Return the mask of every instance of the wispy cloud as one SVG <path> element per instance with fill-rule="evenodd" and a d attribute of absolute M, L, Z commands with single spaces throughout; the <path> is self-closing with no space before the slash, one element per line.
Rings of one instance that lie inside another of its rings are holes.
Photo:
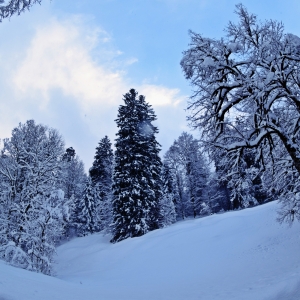
<path fill-rule="evenodd" d="M 153 105 L 157 107 L 158 106 L 176 106 L 182 101 L 186 98 L 180 95 L 180 90 L 178 89 L 171 89 L 163 86 L 146 84 L 147 85 L 141 85 L 139 88 L 142 94 L 146 95 L 146 100 Z"/>
<path fill-rule="evenodd" d="M 124 89 L 124 80 L 120 71 L 113 71 L 100 65 L 97 61 L 93 60 L 91 53 L 97 46 L 102 45 L 108 42 L 110 38 L 106 32 L 102 30 L 96 29 L 91 33 L 84 30 L 77 18 L 63 22 L 54 20 L 48 25 L 37 29 L 35 36 L 33 38 L 24 60 L 16 72 L 13 80 L 16 88 L 24 97 L 40 94 L 42 97 L 42 105 L 45 106 L 50 100 L 50 92 L 54 89 L 60 89 L 67 96 L 71 96 L 78 103 L 85 113 L 93 110 L 95 106 L 107 106 L 115 104 L 120 95 L 120 90 Z M 108 55 L 107 49 L 103 49 L 104 55 Z M 117 50 L 115 55 L 118 55 Z"/>
<path fill-rule="evenodd" d="M 36 33 L 32 40 L 27 52 L 25 59 L 17 69 L 13 79 L 14 85 L 19 95 L 25 97 L 37 95 L 43 96 L 39 99 L 39 104 L 41 108 L 45 107 L 51 100 L 50 95 L 52 89 L 60 89 L 67 96 L 72 96 L 84 113 L 89 113 L 94 111 L 97 107 L 106 108 L 119 104 L 121 93 L 126 92 L 133 83 L 126 79 L 127 73 L 123 70 L 116 70 L 114 67 L 116 64 L 113 59 L 120 55 L 120 51 L 116 50 L 108 50 L 105 46 L 111 39 L 109 35 L 103 30 L 96 28 L 91 29 L 84 26 L 83 22 L 78 17 L 73 19 L 61 22 L 57 20 L 52 20 L 50 24 L 37 29 Z M 139 85 L 135 84 L 135 87 L 148 97 L 146 99 L 154 105 L 162 106 L 167 105 L 176 105 L 180 100 L 179 89 L 170 89 L 166 87 L 153 85 Z M 97 57 L 104 56 L 111 58 L 111 64 L 102 64 L 97 60 L 93 58 L 92 52 L 97 53 Z M 137 58 L 131 58 L 124 61 L 124 66 L 138 62 Z"/>
<path fill-rule="evenodd" d="M 114 120 L 117 115 L 118 106 L 122 104 L 122 96 L 131 88 L 136 88 L 140 94 L 145 95 L 147 101 L 151 103 L 161 119 L 168 123 L 166 127 L 169 131 L 160 130 L 160 135 L 163 140 L 174 139 L 170 131 L 177 126 L 183 126 L 168 118 L 172 118 L 172 113 L 177 116 L 182 112 L 182 97 L 179 90 L 166 87 L 162 85 L 143 84 L 144 78 L 139 82 L 134 81 L 127 72 L 127 66 L 138 62 L 138 58 L 128 57 L 118 49 L 114 48 L 111 36 L 104 29 L 94 26 L 88 25 L 84 18 L 76 16 L 65 20 L 52 19 L 37 26 L 35 32 L 31 37 L 27 47 L 18 58 L 18 62 L 11 66 L 6 75 L 9 79 L 11 90 L 6 93 L 7 97 L 15 103 L 13 108 L 8 104 L 3 108 L 2 102 L 0 105 L 8 115 L 7 124 L 17 126 L 16 119 L 23 122 L 29 118 L 34 118 L 58 129 L 65 137 L 68 143 L 76 148 L 88 165 L 91 163 L 97 141 L 106 134 L 113 139 L 117 129 Z M 87 147 L 87 143 L 94 143 Z M 1 135 L 4 130 L 0 130 Z"/>

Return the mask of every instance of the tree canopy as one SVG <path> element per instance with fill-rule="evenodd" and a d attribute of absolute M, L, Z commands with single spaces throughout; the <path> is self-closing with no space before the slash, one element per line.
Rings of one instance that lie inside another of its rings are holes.
<path fill-rule="evenodd" d="M 127 238 L 140 236 L 159 227 L 159 212 L 158 201 L 161 196 L 161 183 L 160 179 L 161 165 L 161 161 L 159 155 L 160 148 L 155 136 L 159 130 L 151 123 L 157 119 L 154 111 L 150 105 L 145 101 L 145 96 L 139 95 L 133 88 L 123 96 L 125 104 L 119 107 L 118 117 L 116 121 L 119 130 L 117 134 L 116 144 L 113 192 L 113 237 L 112 242 L 117 242 Z"/>
<path fill-rule="evenodd" d="M 194 91 L 189 103 L 189 120 L 193 127 L 201 129 L 202 140 L 208 148 L 218 147 L 226 150 L 232 160 L 232 166 L 238 166 L 245 149 L 255 149 L 255 159 L 261 167 L 260 171 L 268 171 L 270 177 L 275 175 L 272 188 L 280 190 L 281 194 L 298 193 L 298 184 L 287 187 L 282 178 L 292 178 L 293 183 L 298 182 L 300 167 L 299 134 L 300 126 L 300 38 L 290 33 L 285 33 L 283 24 L 274 20 L 258 21 L 256 16 L 248 12 L 244 5 L 238 4 L 235 9 L 240 21 L 236 25 L 231 21 L 225 29 L 226 36 L 221 39 L 206 38 L 200 34 L 190 32 L 192 42 L 184 53 L 181 64 L 186 78 L 191 81 Z"/>
<path fill-rule="evenodd" d="M 16 14 L 19 15 L 26 10 L 28 10 L 35 4 L 40 4 L 42 0 L 10 0 L 5 5 L 5 0 L 0 0 L 0 23 L 3 19 L 7 18 L 11 18 L 10 17 Z"/>

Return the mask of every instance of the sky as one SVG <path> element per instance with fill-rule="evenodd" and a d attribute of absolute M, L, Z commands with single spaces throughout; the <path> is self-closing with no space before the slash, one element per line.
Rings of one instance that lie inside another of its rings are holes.
<path fill-rule="evenodd" d="M 156 124 L 159 130 L 157 138 L 162 148 L 161 157 L 184 130 L 190 132 L 197 138 L 199 133 L 190 129 L 186 120 L 188 99 L 192 92 L 192 88 L 184 77 L 180 65 L 183 51 L 188 49 L 190 30 L 211 38 L 221 38 L 229 21 L 238 21 L 234 11 L 239 1 L 224 0 L 53 0 L 42 0 L 41 5 L 34 5 L 30 11 L 3 21 L 0 25 L 0 110 L 1 116 L 0 139 L 10 137 L 13 128 L 30 119 L 58 130 L 65 140 L 66 147 L 73 147 L 84 163 L 87 171 L 92 164 L 95 150 L 100 139 L 107 134 L 114 145 L 117 129 L 114 121 L 117 117 L 118 107 L 123 104 L 123 95 L 134 87 L 152 105 L 157 116 Z M 300 4 L 299 0 L 266 0 L 262 1 L 249 0 L 241 2 L 261 20 L 272 19 L 282 21 L 287 32 L 300 36 L 300 24 L 299 20 Z"/>

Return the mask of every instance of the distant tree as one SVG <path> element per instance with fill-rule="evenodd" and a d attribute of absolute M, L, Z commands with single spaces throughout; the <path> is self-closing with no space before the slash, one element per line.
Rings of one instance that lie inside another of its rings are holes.
<path fill-rule="evenodd" d="M 79 236 L 84 236 L 93 233 L 97 231 L 96 217 L 95 198 L 96 198 L 94 194 L 95 192 L 91 178 L 89 177 L 86 182 L 84 191 L 83 196 L 78 202 L 78 212 L 76 215 L 76 221 L 78 228 L 78 232 Z"/>
<path fill-rule="evenodd" d="M 224 192 L 224 186 L 220 185 L 220 183 L 218 179 L 218 176 L 216 172 L 211 172 L 207 182 L 207 187 L 205 191 L 205 196 L 206 202 L 209 208 L 209 213 L 216 213 L 222 211 L 228 210 L 231 208 L 226 205 L 227 204 L 227 199 L 228 201 L 229 203 L 229 198 L 228 196 L 228 200 L 226 196 L 227 196 Z M 201 211 L 200 214 L 204 214 L 203 207 L 201 207 Z M 224 206 L 224 202 L 226 203 Z"/>
<path fill-rule="evenodd" d="M 190 145 L 187 144 L 186 146 L 189 146 L 187 153 L 186 169 L 187 183 L 189 194 L 192 213 L 194 218 L 199 214 L 201 214 L 201 206 L 203 208 L 204 203 L 207 205 L 205 197 L 205 188 L 206 190 L 209 174 L 208 167 L 206 162 L 203 156 L 199 145 L 199 141 L 195 140 L 190 140 Z M 180 142 L 180 136 L 178 140 Z"/>
<path fill-rule="evenodd" d="M 94 159 L 93 165 L 90 169 L 89 172 L 94 190 L 97 225 L 98 230 L 103 230 L 110 231 L 110 226 L 112 222 L 112 181 L 113 169 L 114 157 L 112 148 L 112 144 L 107 136 L 101 139 L 97 148 L 96 149 L 96 153 Z"/>
<path fill-rule="evenodd" d="M 116 120 L 119 130 L 117 134 L 116 144 L 113 192 L 114 197 L 113 202 L 113 235 L 112 242 L 117 242 L 127 238 L 140 236 L 151 230 L 158 228 L 159 210 L 158 202 L 161 196 L 161 187 L 160 174 L 161 162 L 159 156 L 159 145 L 156 140 L 155 136 L 159 130 L 151 123 L 157 118 L 151 106 L 145 100 L 145 96 L 139 96 L 135 90 L 131 89 L 124 97 L 125 105 L 120 106 L 117 120 Z"/>
<path fill-rule="evenodd" d="M 189 119 L 193 127 L 201 129 L 202 139 L 209 147 L 214 146 L 224 149 L 237 171 L 246 149 L 253 149 L 255 160 L 259 164 L 261 173 L 270 170 L 275 171 L 268 193 L 279 193 L 279 198 L 283 200 L 283 205 L 287 204 L 286 198 L 293 202 L 298 201 L 294 196 L 298 193 L 300 166 L 299 134 L 300 130 L 300 100 L 299 96 L 300 88 L 300 38 L 290 33 L 284 33 L 283 23 L 271 20 L 259 22 L 255 15 L 249 13 L 243 5 L 238 4 L 236 12 L 239 18 L 239 24 L 230 23 L 226 29 L 226 38 L 218 40 L 204 37 L 191 31 L 191 43 L 188 50 L 184 54 L 181 65 L 187 79 L 191 81 L 195 91 L 191 98 L 188 108 L 190 112 Z M 288 178 L 295 180 L 292 186 L 284 180 Z M 287 207 L 283 209 L 295 215 L 295 210 Z M 280 185 L 283 189 L 277 190 Z M 300 216 L 300 210 L 296 213 Z"/>
<path fill-rule="evenodd" d="M 62 163 L 62 168 L 64 173 L 62 179 L 62 189 L 64 190 L 66 199 L 70 199 L 72 196 L 76 199 L 79 199 L 82 195 L 82 194 L 86 180 L 86 175 L 84 169 L 84 164 L 76 154 L 74 149 L 71 147 L 66 149 L 66 151 L 63 156 Z"/>
<path fill-rule="evenodd" d="M 231 196 L 231 192 L 228 186 L 229 179 L 226 175 L 229 173 L 229 169 L 232 164 L 233 163 L 229 161 L 225 150 L 215 147 L 208 147 L 204 144 L 206 150 L 208 150 L 208 156 L 214 168 L 213 176 L 211 178 L 213 182 L 210 186 L 211 188 L 209 191 L 209 196 L 215 198 L 215 194 L 218 200 L 219 209 L 225 211 L 231 210 L 232 208 Z"/>
<path fill-rule="evenodd" d="M 211 158 L 214 162 L 217 182 L 219 187 L 219 207 L 225 210 L 229 210 L 243 208 L 260 204 L 272 200 L 267 197 L 267 190 L 266 185 L 263 181 L 262 172 L 261 172 L 259 163 L 255 161 L 255 152 L 251 149 L 246 149 L 243 155 L 239 158 L 239 162 L 237 166 L 233 158 L 227 155 L 225 151 L 219 148 L 212 147 L 210 154 Z"/>
<path fill-rule="evenodd" d="M 61 188 L 64 192 L 65 205 L 64 224 L 64 236 L 68 238 L 76 235 L 77 221 L 77 214 L 79 213 L 78 202 L 83 198 L 84 194 L 84 190 L 86 187 L 86 183 L 87 177 L 84 168 L 84 164 L 76 154 L 75 150 L 71 147 L 66 149 L 61 162 L 62 173 L 61 180 Z"/>
<path fill-rule="evenodd" d="M 187 209 L 187 197 L 188 197 L 185 186 L 185 172 L 184 167 L 178 157 L 178 153 L 177 149 L 174 144 L 173 144 L 164 155 L 164 165 L 167 165 L 172 175 L 173 179 L 174 187 L 173 185 L 174 191 L 174 200 L 176 216 L 184 219 L 188 216 Z"/>
<path fill-rule="evenodd" d="M 176 192 L 174 188 L 174 184 L 172 175 L 170 170 L 167 164 L 163 164 L 162 171 L 162 194 L 159 203 L 160 214 L 159 217 L 159 226 L 162 228 L 171 225 L 171 224 L 176 222 L 176 213 L 175 206 L 174 202 L 176 201 Z"/>
<path fill-rule="evenodd" d="M 90 169 L 89 171 L 92 181 L 96 184 L 100 183 L 104 186 L 107 186 L 107 189 L 110 189 L 110 187 L 112 180 L 112 172 L 113 160 L 114 156 L 113 154 L 112 145 L 108 137 L 106 136 L 100 140 L 98 147 L 96 147 L 96 153 L 94 159 L 93 165 Z"/>
<path fill-rule="evenodd" d="M 202 154 L 198 139 L 194 139 L 192 135 L 185 132 L 183 132 L 166 153 L 164 162 L 167 164 L 172 171 L 174 175 L 178 193 L 177 194 L 178 201 L 176 201 L 177 205 L 177 214 L 183 218 L 191 215 L 195 217 L 200 214 L 201 203 L 206 200 L 204 195 L 209 173 L 207 164 Z"/>
<path fill-rule="evenodd" d="M 29 10 L 33 5 L 37 3 L 40 4 L 42 0 L 9 0 L 7 4 L 3 4 L 5 3 L 5 0 L 0 0 L 0 23 L 3 19 L 7 18 L 11 18 L 10 17 L 16 14 L 19 15 L 26 10 Z"/>
<path fill-rule="evenodd" d="M 69 162 L 74 159 L 74 158 L 76 154 L 75 149 L 74 151 L 73 147 L 69 147 L 68 149 L 67 147 L 65 154 L 63 156 L 63 161 L 65 161 Z"/>

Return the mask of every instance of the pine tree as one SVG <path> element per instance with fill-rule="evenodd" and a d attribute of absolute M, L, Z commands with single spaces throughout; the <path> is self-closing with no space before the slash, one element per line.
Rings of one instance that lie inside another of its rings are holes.
<path fill-rule="evenodd" d="M 84 196 L 78 202 L 78 210 L 77 219 L 78 233 L 80 236 L 84 236 L 95 232 L 96 231 L 95 212 L 95 204 L 94 200 L 95 198 L 93 185 L 90 176 L 86 182 L 86 184 L 84 192 Z"/>
<path fill-rule="evenodd" d="M 74 160 L 75 154 L 76 154 L 74 149 L 72 148 L 74 147 L 69 147 L 68 149 L 67 147 L 65 154 L 63 156 L 63 160 L 66 161 L 70 162 L 73 158 Z"/>
<path fill-rule="evenodd" d="M 100 140 L 98 147 L 96 147 L 96 153 L 94 159 L 93 165 L 90 169 L 89 172 L 93 183 L 97 184 L 101 183 L 102 186 L 108 190 L 109 190 L 112 182 L 112 174 L 113 158 L 113 154 L 112 145 L 108 137 L 106 136 Z"/>
<path fill-rule="evenodd" d="M 159 210 L 158 200 L 161 198 L 161 184 L 160 177 L 161 161 L 159 157 L 159 145 L 154 135 L 159 131 L 152 123 L 157 118 L 151 106 L 145 100 L 144 96 L 137 97 L 138 93 L 132 88 L 124 97 L 125 105 L 120 106 L 117 120 L 116 120 L 119 130 L 117 134 L 116 145 L 113 193 L 113 235 L 112 242 L 117 242 L 127 238 L 140 236 L 151 230 L 158 228 Z"/>
<path fill-rule="evenodd" d="M 176 214 L 175 207 L 176 195 L 175 197 L 176 192 L 174 189 L 174 185 L 172 175 L 169 167 L 167 164 L 163 164 L 161 178 L 162 176 L 162 197 L 160 198 L 159 205 L 160 212 L 159 221 L 159 225 L 161 228 L 172 224 L 176 222 Z"/>
<path fill-rule="evenodd" d="M 101 139 L 97 148 L 93 164 L 89 171 L 93 186 L 94 190 L 95 200 L 96 217 L 97 221 L 97 227 L 99 231 L 104 229 L 109 232 L 110 228 L 110 225 L 112 221 L 112 181 L 113 165 L 114 157 L 111 143 L 108 137 L 106 136 Z"/>

